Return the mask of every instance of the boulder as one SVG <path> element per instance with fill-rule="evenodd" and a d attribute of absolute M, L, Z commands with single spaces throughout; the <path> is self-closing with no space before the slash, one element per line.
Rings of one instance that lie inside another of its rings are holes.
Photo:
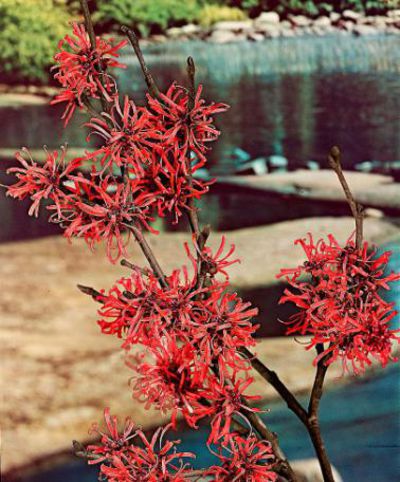
<path fill-rule="evenodd" d="M 350 20 L 354 22 L 355 22 L 361 18 L 362 17 L 360 13 L 354 11 L 347 9 L 349 10 L 344 10 L 342 13 L 342 18 L 344 18 L 346 20 Z"/>
<path fill-rule="evenodd" d="M 297 27 L 307 27 L 311 25 L 312 24 L 312 20 L 309 18 L 303 15 L 291 15 L 288 17 L 291 23 Z"/>
<path fill-rule="evenodd" d="M 259 17 L 258 16 L 255 20 L 255 24 L 275 24 L 275 25 L 280 23 L 280 18 L 278 13 L 274 12 L 262 12 Z"/>
<path fill-rule="evenodd" d="M 400 19 L 400 9 L 394 9 L 396 10 L 392 10 L 387 13 L 387 16 L 390 18 L 395 18 Z"/>
<path fill-rule="evenodd" d="M 181 36 L 183 32 L 182 33 L 182 28 L 178 27 L 172 27 L 166 30 L 166 35 L 170 38 L 177 38 Z"/>
<path fill-rule="evenodd" d="M 377 29 L 375 27 L 368 25 L 364 25 L 356 24 L 353 28 L 353 33 L 356 35 L 360 36 L 371 35 L 375 35 L 379 33 Z"/>
<path fill-rule="evenodd" d="M 252 33 L 248 34 L 248 39 L 251 41 L 257 42 L 261 41 L 265 39 L 265 37 L 262 33 L 256 32 L 250 32 Z"/>
<path fill-rule="evenodd" d="M 192 23 L 189 23 L 189 24 L 182 26 L 181 29 L 182 33 L 186 35 L 194 35 L 198 34 L 202 31 L 201 27 Z"/>
<path fill-rule="evenodd" d="M 237 35 L 233 32 L 229 30 L 214 30 L 208 38 L 208 40 L 214 43 L 222 44 L 236 41 L 238 39 Z"/>
<path fill-rule="evenodd" d="M 215 23 L 212 28 L 213 31 L 221 31 L 240 32 L 244 32 L 252 30 L 253 25 L 251 21 L 250 20 L 248 21 L 223 21 Z"/>
<path fill-rule="evenodd" d="M 331 26 L 331 20 L 329 17 L 325 16 L 320 16 L 322 17 L 318 17 L 314 22 L 314 26 L 323 27 L 327 27 Z"/>
<path fill-rule="evenodd" d="M 340 18 L 341 18 L 339 13 L 335 12 L 331 12 L 329 16 L 330 19 L 332 23 L 334 23 L 338 22 Z"/>

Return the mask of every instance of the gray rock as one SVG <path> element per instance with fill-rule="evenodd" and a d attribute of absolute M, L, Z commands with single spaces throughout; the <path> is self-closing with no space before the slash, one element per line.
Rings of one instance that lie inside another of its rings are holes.
<path fill-rule="evenodd" d="M 262 12 L 255 20 L 255 24 L 279 24 L 280 20 L 279 14 L 275 12 Z"/>
<path fill-rule="evenodd" d="M 341 18 L 339 13 L 335 12 L 331 12 L 329 16 L 330 19 L 332 23 L 334 23 L 338 22 L 340 18 Z"/>
<path fill-rule="evenodd" d="M 251 30 L 253 26 L 252 21 L 248 20 L 250 21 L 223 21 L 215 23 L 212 27 L 213 31 L 223 31 L 240 32 L 244 32 L 249 31 Z"/>
<path fill-rule="evenodd" d="M 314 22 L 314 26 L 322 27 L 326 27 L 331 26 L 331 20 L 329 17 L 325 16 L 320 16 L 322 17 L 318 17 Z"/>
<path fill-rule="evenodd" d="M 215 43 L 222 44 L 227 43 L 234 42 L 238 39 L 237 35 L 233 32 L 229 30 L 214 30 L 208 38 L 209 41 Z"/>
<path fill-rule="evenodd" d="M 374 27 L 369 25 L 360 25 L 358 24 L 354 26 L 353 31 L 354 34 L 359 36 L 370 35 L 375 35 L 379 33 L 377 29 L 377 28 Z"/>
<path fill-rule="evenodd" d="M 172 27 L 166 30 L 166 35 L 170 38 L 177 38 L 181 36 L 183 32 L 182 33 L 182 28 L 178 27 Z"/>
<path fill-rule="evenodd" d="M 288 17 L 292 24 L 293 24 L 298 27 L 307 27 L 311 25 L 312 24 L 312 20 L 309 18 L 303 15 L 291 15 Z"/>
<path fill-rule="evenodd" d="M 394 9 L 396 10 L 392 10 L 387 13 L 388 17 L 393 18 L 395 18 L 400 19 L 400 9 Z"/>
<path fill-rule="evenodd" d="M 344 10 L 342 13 L 342 18 L 356 22 L 357 20 L 361 18 L 361 14 L 360 13 L 347 9 L 349 10 Z"/>
<path fill-rule="evenodd" d="M 261 33 L 256 32 L 252 32 L 248 34 L 248 39 L 255 42 L 263 41 L 265 38 L 265 36 Z"/>
<path fill-rule="evenodd" d="M 181 29 L 182 32 L 187 35 L 194 35 L 199 33 L 202 31 L 201 27 L 192 23 L 189 23 L 189 24 L 182 26 Z"/>

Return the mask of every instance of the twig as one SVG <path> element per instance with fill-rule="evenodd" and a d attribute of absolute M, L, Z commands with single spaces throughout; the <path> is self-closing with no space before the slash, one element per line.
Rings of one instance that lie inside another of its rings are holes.
<path fill-rule="evenodd" d="M 303 407 L 294 395 L 285 385 L 274 371 L 270 370 L 266 365 L 249 350 L 247 348 L 243 348 L 239 351 L 247 358 L 248 358 L 253 368 L 271 385 L 286 403 L 289 409 L 293 411 L 302 422 L 306 425 L 308 421 L 307 411 Z"/>
<path fill-rule="evenodd" d="M 92 49 L 95 50 L 96 48 L 96 38 L 90 12 L 88 5 L 87 0 L 80 0 L 80 2 L 84 17 L 85 21 L 86 29 L 88 33 Z"/>
<path fill-rule="evenodd" d="M 130 29 L 126 26 L 122 26 L 121 31 L 126 34 L 130 42 L 139 61 L 144 77 L 150 93 L 154 97 L 159 97 L 160 92 L 156 83 L 145 62 L 139 43 L 138 39 L 134 31 Z"/>
<path fill-rule="evenodd" d="M 85 294 L 91 296 L 94 300 L 98 302 L 103 303 L 103 301 L 102 299 L 104 295 L 98 291 L 91 287 L 86 286 L 79 284 L 77 286 L 80 291 Z"/>
<path fill-rule="evenodd" d="M 150 272 L 151 271 L 146 268 L 141 268 L 141 267 L 137 265 L 132 263 L 125 259 L 122 259 L 120 262 L 121 265 L 125 267 L 129 268 L 133 270 L 140 271 L 143 275 L 148 276 L 149 276 Z"/>
<path fill-rule="evenodd" d="M 350 189 L 346 179 L 343 173 L 341 162 L 341 151 L 337 146 L 333 146 L 330 151 L 328 156 L 328 160 L 330 165 L 337 175 L 345 194 L 348 203 L 355 221 L 356 233 L 356 246 L 359 250 L 361 248 L 363 237 L 363 208 L 361 204 L 357 203 Z"/>
<path fill-rule="evenodd" d="M 139 228 L 135 226 L 126 225 L 130 229 L 139 245 L 140 246 L 154 273 L 157 277 L 162 287 L 167 288 L 168 286 L 165 276 L 152 250 L 148 244 L 142 232 Z"/>

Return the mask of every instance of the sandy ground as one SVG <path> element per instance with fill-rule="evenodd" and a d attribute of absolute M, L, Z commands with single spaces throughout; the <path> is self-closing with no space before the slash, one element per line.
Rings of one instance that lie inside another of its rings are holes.
<path fill-rule="evenodd" d="M 103 289 L 110 287 L 117 278 L 127 273 L 126 267 L 109 265 L 101 246 L 93 255 L 80 239 L 70 244 L 60 236 L 38 240 L 0 245 L 0 267 L 1 275 L 0 308 L 2 351 L 2 418 L 4 445 L 3 454 L 3 472 L 31 463 L 35 459 L 69 448 L 71 439 L 86 440 L 90 423 L 101 419 L 104 406 L 109 406 L 122 417 L 130 414 L 139 425 L 148 426 L 160 423 L 160 414 L 153 411 L 145 411 L 142 405 L 131 399 L 128 383 L 130 373 L 124 362 L 118 340 L 101 334 L 96 324 L 96 304 L 76 289 L 77 282 Z M 229 233 L 228 240 L 236 243 L 238 255 L 243 259 L 242 264 L 232 266 L 232 283 L 239 287 L 260 286 L 275 282 L 275 275 L 281 266 L 293 266 L 302 260 L 301 249 L 292 247 L 293 240 L 311 230 L 317 235 L 332 232 L 343 241 L 354 227 L 351 218 L 321 218 L 291 221 L 270 226 L 239 230 Z M 282 378 L 294 391 L 303 391 L 309 387 L 313 376 L 311 361 L 313 354 L 305 352 L 301 345 L 288 338 L 280 339 L 260 340 L 256 351 Z M 184 262 L 183 242 L 188 237 L 182 233 L 171 233 L 149 238 L 166 272 Z M 380 242 L 400 236 L 400 230 L 383 220 L 367 218 L 365 228 L 366 238 L 375 242 Z M 254 387 L 255 391 L 270 399 L 274 396 L 273 391 L 258 380 Z M 143 257 L 134 246 L 131 261 L 143 264 Z M 329 371 L 329 381 L 335 380 L 340 371 L 338 367 Z M 213 234 L 211 244 L 217 244 L 220 234 Z"/>

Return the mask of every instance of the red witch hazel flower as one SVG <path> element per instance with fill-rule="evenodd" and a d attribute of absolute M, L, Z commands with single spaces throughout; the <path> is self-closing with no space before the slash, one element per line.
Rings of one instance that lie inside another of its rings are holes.
<path fill-rule="evenodd" d="M 97 432 L 101 437 L 99 445 L 90 445 L 86 447 L 89 464 L 102 463 L 100 470 L 100 477 L 105 477 L 110 482 L 185 482 L 185 475 L 188 471 L 183 459 L 196 457 L 191 452 L 177 452 L 176 447 L 181 441 L 163 441 L 170 426 L 160 427 L 149 440 L 141 430 L 135 427 L 132 421 L 128 418 L 122 433 L 118 432 L 117 420 L 115 416 L 111 416 L 108 408 L 106 408 L 104 414 L 107 428 L 109 433 L 101 432 L 95 424 L 92 431 Z"/>
<path fill-rule="evenodd" d="M 221 466 L 212 466 L 206 474 L 212 476 L 211 482 L 275 482 L 277 479 L 277 474 L 273 472 L 274 464 L 274 457 L 271 446 L 267 441 L 259 441 L 252 433 L 246 438 L 234 432 L 229 435 L 226 443 L 221 446 L 220 453 L 216 454 L 220 460 Z"/>
<path fill-rule="evenodd" d="M 220 273 L 224 275 L 226 279 L 230 279 L 226 270 L 228 267 L 236 263 L 240 263 L 239 259 L 230 260 L 230 259 L 235 250 L 235 244 L 231 245 L 227 253 L 224 254 L 224 250 L 226 242 L 225 236 L 222 236 L 220 245 L 215 254 L 209 246 L 205 246 L 201 251 L 194 236 L 193 241 L 197 256 L 197 258 L 191 254 L 188 243 L 185 243 L 185 248 L 188 256 L 195 267 L 200 259 L 201 265 L 201 269 L 204 274 L 208 274 L 212 277 Z"/>
<path fill-rule="evenodd" d="M 81 176 L 70 176 L 70 180 L 74 182 L 74 187 L 69 189 L 73 193 L 65 198 L 65 202 L 57 209 L 57 216 L 52 216 L 51 221 L 60 223 L 66 227 L 64 235 L 68 238 L 75 237 L 83 237 L 92 249 L 100 239 L 105 239 L 107 244 L 107 255 L 111 262 L 115 263 L 122 255 L 126 256 L 126 247 L 130 239 L 130 232 L 129 227 L 138 224 L 155 233 L 148 223 L 152 220 L 149 215 L 149 200 L 145 200 L 141 193 L 140 186 L 134 181 L 124 184 L 116 184 L 111 177 L 105 178 L 98 184 Z M 128 236 L 124 240 L 123 235 L 124 230 L 128 232 Z"/>
<path fill-rule="evenodd" d="M 95 134 L 101 137 L 105 142 L 104 146 L 94 152 L 87 157 L 90 158 L 100 155 L 102 156 L 100 160 L 105 169 L 114 166 L 124 166 L 136 176 L 143 177 L 145 168 L 150 164 L 153 158 L 153 151 L 157 151 L 160 147 L 154 142 L 155 132 L 150 114 L 145 108 L 136 106 L 126 95 L 122 109 L 117 95 L 110 113 L 102 113 L 104 119 L 94 118 L 86 125 L 92 129 L 91 134 Z"/>
<path fill-rule="evenodd" d="M 199 86 L 194 99 L 193 109 L 189 110 L 189 95 L 188 90 L 174 82 L 169 88 L 165 94 L 160 93 L 158 98 L 153 98 L 148 93 L 147 97 L 150 110 L 155 116 L 159 120 L 159 124 L 162 130 L 162 137 L 165 143 L 175 149 L 179 147 L 182 157 L 189 155 L 189 151 L 193 151 L 199 159 L 200 163 L 204 164 L 205 160 L 204 155 L 207 149 L 206 143 L 214 141 L 218 138 L 220 133 L 213 125 L 213 115 L 225 111 L 229 108 L 226 104 L 218 103 L 205 104 L 205 100 L 201 99 L 202 85 Z"/>
<path fill-rule="evenodd" d="M 172 425 L 176 426 L 176 417 L 180 411 L 191 426 L 195 426 L 196 419 L 193 415 L 199 399 L 199 389 L 204 381 L 204 375 L 197 367 L 195 361 L 195 353 L 190 345 L 179 346 L 172 338 L 164 338 L 151 350 L 156 362 L 152 364 L 144 362 L 139 359 L 131 357 L 127 364 L 136 372 L 132 379 L 133 396 L 146 403 L 146 409 L 153 405 L 163 412 L 172 410 Z"/>
<path fill-rule="evenodd" d="M 308 240 L 300 239 L 295 242 L 302 246 L 307 256 L 307 262 L 296 268 L 282 270 L 279 277 L 285 276 L 295 291 L 286 289 L 279 303 L 292 302 L 301 310 L 288 321 L 287 334 L 309 334 L 311 338 L 308 348 L 325 343 L 329 344 L 316 360 L 329 354 L 325 363 L 330 364 L 338 358 L 342 360 L 344 370 L 350 362 L 355 374 L 371 364 L 371 358 L 377 358 L 384 367 L 392 358 L 392 341 L 398 340 L 397 330 L 391 330 L 389 324 L 397 314 L 393 309 L 393 304 L 386 302 L 380 295 L 381 289 L 389 289 L 389 283 L 400 279 L 400 274 L 384 274 L 390 255 L 389 251 L 378 256 L 376 250 L 369 251 L 367 242 L 359 250 L 350 238 L 343 248 L 332 235 L 328 235 L 328 243 L 321 239 L 315 244 L 310 234 Z M 307 275 L 305 281 L 300 277 Z"/>
<path fill-rule="evenodd" d="M 66 149 L 62 148 L 61 155 L 56 151 L 48 151 L 45 148 L 46 155 L 46 159 L 43 165 L 38 165 L 32 158 L 30 152 L 26 149 L 22 149 L 29 159 L 27 160 L 22 156 L 20 152 L 16 152 L 16 159 L 20 162 L 22 167 L 13 167 L 7 170 L 7 173 L 14 174 L 18 180 L 15 184 L 8 186 L 7 195 L 21 200 L 29 196 L 33 202 L 28 213 L 30 215 L 38 216 L 41 201 L 45 199 L 51 199 L 54 203 L 59 204 L 65 195 L 62 189 L 62 183 L 68 180 L 69 176 L 73 173 L 80 167 L 81 163 L 80 159 L 75 159 L 67 164 L 65 163 Z"/>
<path fill-rule="evenodd" d="M 74 23 L 72 36 L 67 35 L 64 39 L 59 42 L 59 52 L 54 56 L 57 72 L 54 76 L 65 90 L 50 103 L 68 102 L 63 116 L 66 126 L 77 106 L 83 107 L 85 100 L 89 98 L 99 98 L 102 94 L 109 102 L 115 90 L 115 82 L 107 72 L 109 67 L 122 68 L 126 66 L 117 61 L 119 50 L 128 42 L 124 40 L 114 46 L 113 39 L 106 40 L 96 37 L 96 48 L 92 48 L 89 37 L 84 26 Z"/>

